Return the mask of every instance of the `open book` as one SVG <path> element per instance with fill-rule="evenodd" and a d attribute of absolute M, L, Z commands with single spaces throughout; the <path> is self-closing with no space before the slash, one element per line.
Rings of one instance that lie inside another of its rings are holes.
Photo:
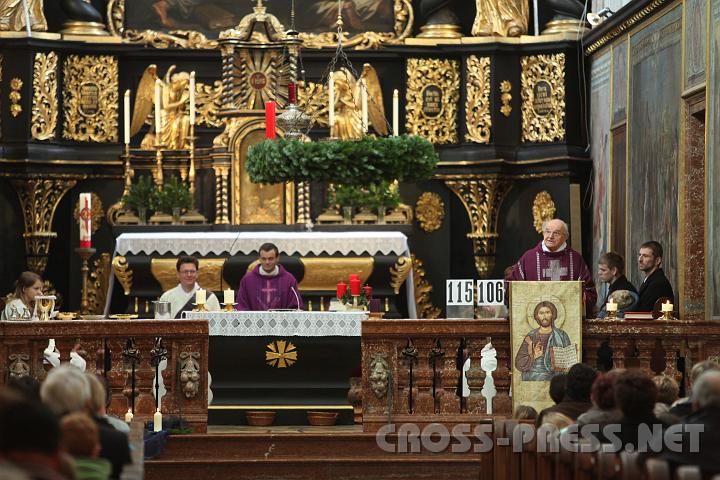
<path fill-rule="evenodd" d="M 571 344 L 571 345 L 564 347 L 553 346 L 550 351 L 551 363 L 553 371 L 568 371 L 574 364 L 578 363 L 578 359 L 577 344 Z"/>

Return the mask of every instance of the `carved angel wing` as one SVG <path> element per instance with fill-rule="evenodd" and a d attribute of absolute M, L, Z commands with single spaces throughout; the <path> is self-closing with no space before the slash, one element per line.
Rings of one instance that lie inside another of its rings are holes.
<path fill-rule="evenodd" d="M 387 121 L 385 115 L 381 85 L 376 70 L 369 63 L 364 63 L 363 70 L 360 78 L 365 80 L 367 91 L 368 89 L 368 115 L 370 124 L 374 127 L 375 131 L 381 135 L 388 135 L 388 130 Z"/>
<path fill-rule="evenodd" d="M 157 78 L 157 65 L 151 64 L 145 70 L 142 76 L 137 89 L 130 131 L 131 136 L 137 134 L 144 124 L 153 107 L 154 84 Z"/>

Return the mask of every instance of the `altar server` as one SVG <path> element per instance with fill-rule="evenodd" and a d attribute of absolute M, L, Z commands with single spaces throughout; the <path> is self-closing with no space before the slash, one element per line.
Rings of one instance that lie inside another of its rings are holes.
<path fill-rule="evenodd" d="M 237 310 L 244 311 L 264 311 L 272 309 L 303 309 L 303 303 L 298 292 L 297 282 L 293 275 L 279 265 L 279 250 L 273 243 L 264 243 L 259 250 L 259 265 L 245 274 L 240 283 L 236 298 Z"/>
<path fill-rule="evenodd" d="M 15 282 L 15 291 L 6 298 L 6 305 L 1 316 L 1 320 L 14 320 L 18 319 L 27 320 L 31 320 L 35 307 L 35 297 L 42 294 L 43 282 L 40 276 L 33 272 L 29 271 L 24 271 Z"/>
<path fill-rule="evenodd" d="M 180 318 L 182 312 L 195 309 L 196 299 L 196 291 L 201 288 L 197 282 L 199 263 L 195 257 L 189 256 L 183 256 L 178 259 L 176 266 L 179 283 L 177 286 L 163 293 L 159 301 L 168 301 L 171 305 L 171 316 L 174 318 Z M 220 306 L 218 300 L 212 292 L 207 292 L 205 307 L 208 311 L 220 311 Z"/>

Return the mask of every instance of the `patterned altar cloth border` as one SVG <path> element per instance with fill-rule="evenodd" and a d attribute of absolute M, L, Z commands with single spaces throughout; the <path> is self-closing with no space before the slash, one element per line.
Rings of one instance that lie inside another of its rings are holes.
<path fill-rule="evenodd" d="M 361 336 L 361 321 L 367 318 L 367 314 L 363 312 L 315 312 L 293 311 L 264 311 L 262 312 L 183 312 L 183 317 L 191 320 L 204 319 L 208 320 L 210 336 L 300 336 L 305 337 L 328 336 Z"/>
<path fill-rule="evenodd" d="M 409 253 L 407 238 L 402 232 L 376 232 L 169 232 L 147 233 L 123 233 L 116 240 L 115 254 L 120 255 L 146 253 L 171 254 L 178 255 L 182 253 L 190 254 L 197 253 L 203 256 L 210 254 L 219 255 L 226 252 L 231 255 L 255 253 L 260 244 L 267 242 L 275 243 L 282 253 L 289 255 L 297 254 L 301 255 L 326 253 L 330 255 L 337 253 L 344 255 L 354 254 L 359 255 L 364 254 L 401 255 Z"/>

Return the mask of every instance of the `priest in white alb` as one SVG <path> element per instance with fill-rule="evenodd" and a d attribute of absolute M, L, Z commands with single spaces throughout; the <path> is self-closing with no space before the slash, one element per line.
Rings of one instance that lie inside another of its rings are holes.
<path fill-rule="evenodd" d="M 178 259 L 176 266 L 179 283 L 177 286 L 163 293 L 159 300 L 170 302 L 171 318 L 180 318 L 182 311 L 190 311 L 195 307 L 196 301 L 196 291 L 202 288 L 197 282 L 199 263 L 195 257 L 189 256 L 183 256 Z M 220 307 L 219 303 L 215 295 L 211 292 L 206 292 L 205 308 L 209 311 L 219 311 Z"/>

